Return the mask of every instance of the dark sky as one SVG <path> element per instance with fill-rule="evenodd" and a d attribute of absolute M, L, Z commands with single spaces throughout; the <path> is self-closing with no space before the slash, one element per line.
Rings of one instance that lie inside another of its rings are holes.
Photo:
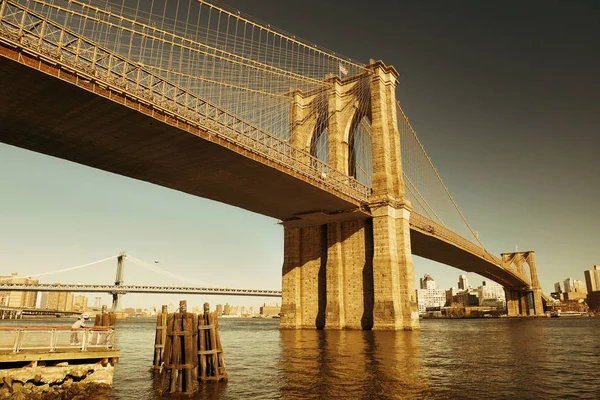
<path fill-rule="evenodd" d="M 570 275 L 583 280 L 583 270 L 600 261 L 600 162 L 598 158 L 600 141 L 600 1 L 371 1 L 367 2 L 306 0 L 294 2 L 277 0 L 243 1 L 227 0 L 227 4 L 266 22 L 342 54 L 367 63 L 371 57 L 393 65 L 400 71 L 400 83 L 397 95 L 414 127 L 452 193 L 487 247 L 495 253 L 531 249 L 535 250 L 544 288 Z"/>

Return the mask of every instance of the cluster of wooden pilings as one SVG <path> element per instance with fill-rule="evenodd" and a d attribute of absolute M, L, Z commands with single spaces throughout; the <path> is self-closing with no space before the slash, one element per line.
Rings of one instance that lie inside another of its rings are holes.
<path fill-rule="evenodd" d="M 95 315 L 94 327 L 107 327 L 115 330 L 116 322 L 116 314 L 113 312 L 107 312 L 107 308 L 103 304 L 101 313 Z"/>
<path fill-rule="evenodd" d="M 198 389 L 198 381 L 215 381 L 226 380 L 227 376 L 221 343 L 218 331 L 218 320 L 215 314 L 210 313 L 208 303 L 204 304 L 204 313 L 200 315 L 188 312 L 186 301 L 181 301 L 179 312 L 175 313 L 168 313 L 167 306 L 162 306 L 162 311 L 157 317 L 157 324 L 155 341 L 154 368 L 160 372 L 161 394 L 182 394 L 193 395 Z"/>

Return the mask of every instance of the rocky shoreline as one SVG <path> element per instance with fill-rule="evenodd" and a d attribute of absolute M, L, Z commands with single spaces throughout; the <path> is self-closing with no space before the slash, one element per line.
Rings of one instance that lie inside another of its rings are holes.
<path fill-rule="evenodd" d="M 33 398 L 40 399 L 86 399 L 112 388 L 114 366 L 105 360 L 101 362 L 86 364 L 76 364 L 70 365 L 65 361 L 52 366 L 39 366 L 5 369 L 0 370 L 0 399 L 29 399 Z"/>

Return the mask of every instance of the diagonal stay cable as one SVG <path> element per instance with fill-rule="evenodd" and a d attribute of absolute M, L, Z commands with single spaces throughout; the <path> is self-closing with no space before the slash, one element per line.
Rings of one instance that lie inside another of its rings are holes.
<path fill-rule="evenodd" d="M 170 277 L 177 280 L 188 283 L 191 283 L 200 287 L 217 287 L 216 285 L 212 285 L 203 283 L 192 279 L 181 276 L 165 270 L 157 266 L 153 266 L 148 263 L 133 256 L 129 255 L 128 254 L 127 258 L 134 263 L 139 266 L 146 269 L 161 275 Z"/>
<path fill-rule="evenodd" d="M 422 144 L 404 112 L 398 101 L 397 106 L 398 110 L 402 115 L 405 119 L 411 131 L 415 137 L 418 143 L 435 174 L 442 186 L 447 195 L 463 221 L 473 236 L 480 245 L 485 249 L 484 245 L 470 225 L 467 221 L 465 217 L 447 188 L 429 156 L 425 150 Z"/>

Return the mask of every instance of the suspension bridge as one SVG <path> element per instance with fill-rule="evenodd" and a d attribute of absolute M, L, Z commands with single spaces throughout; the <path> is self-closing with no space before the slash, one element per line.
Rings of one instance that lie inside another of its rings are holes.
<path fill-rule="evenodd" d="M 225 295 L 269 297 L 281 297 L 281 290 L 259 289 L 223 288 L 204 285 L 192 286 L 172 286 L 124 285 L 125 261 L 126 259 L 148 271 L 153 272 L 161 276 L 189 283 L 199 283 L 156 266 L 150 264 L 131 255 L 126 255 L 124 251 L 117 255 L 81 265 L 52 271 L 29 275 L 29 279 L 51 276 L 84 268 L 91 268 L 99 264 L 113 259 L 117 261 L 115 284 L 65 284 L 55 283 L 51 284 L 29 283 L 3 283 L 2 280 L 9 280 L 13 277 L 0 278 L 0 291 L 33 292 L 70 292 L 93 293 L 107 293 L 113 296 L 111 312 L 121 311 L 121 296 L 130 293 L 161 294 Z"/>
<path fill-rule="evenodd" d="M 281 220 L 284 226 L 284 260 L 282 272 L 282 327 L 311 328 L 416 329 L 413 254 L 482 275 L 506 287 L 510 315 L 535 315 L 543 313 L 541 291 L 532 252 L 506 253 L 501 258 L 489 253 L 455 202 L 395 96 L 399 72 L 379 60 L 360 63 L 215 3 L 190 0 L 0 0 L 0 78 L 4 84 L 0 99 L 1 142 L 229 204 Z"/>

